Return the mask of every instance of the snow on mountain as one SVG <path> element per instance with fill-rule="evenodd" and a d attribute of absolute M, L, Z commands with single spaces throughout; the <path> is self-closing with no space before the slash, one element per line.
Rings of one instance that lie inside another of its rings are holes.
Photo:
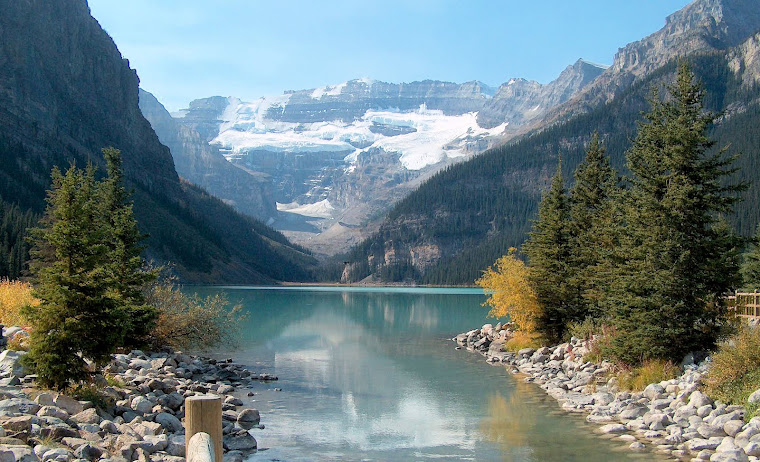
<path fill-rule="evenodd" d="M 277 210 L 279 211 L 291 213 L 306 217 L 319 218 L 323 218 L 327 219 L 331 218 L 335 209 L 327 198 L 326 199 L 310 204 L 301 205 L 296 202 L 292 202 L 287 204 L 277 202 Z"/>
<path fill-rule="evenodd" d="M 219 135 L 210 142 L 220 145 L 229 159 L 237 158 L 244 153 L 254 151 L 302 153 L 329 152 L 342 152 L 347 155 L 346 159 L 350 164 L 356 159 L 359 152 L 372 148 L 379 148 L 390 153 L 397 153 L 402 164 L 407 170 L 419 170 L 447 159 L 462 157 L 467 154 L 467 146 L 461 141 L 480 136 L 498 135 L 505 128 L 506 123 L 491 129 L 484 129 L 479 126 L 474 112 L 457 115 L 445 115 L 442 110 L 429 110 L 423 103 L 416 111 L 402 112 L 397 109 L 367 110 L 363 117 L 351 122 L 338 120 L 307 123 L 282 122 L 266 117 L 272 108 L 283 107 L 287 104 L 290 94 L 276 97 L 266 97 L 251 103 L 241 101 L 236 98 L 229 98 L 229 104 L 221 116 Z M 311 93 L 315 98 L 338 94 L 345 84 L 332 87 L 323 87 Z"/>

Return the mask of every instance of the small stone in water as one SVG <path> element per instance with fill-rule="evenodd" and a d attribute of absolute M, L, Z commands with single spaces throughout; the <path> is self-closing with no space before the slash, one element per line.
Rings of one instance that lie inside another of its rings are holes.
<path fill-rule="evenodd" d="M 282 388 L 274 388 L 274 391 L 281 392 L 282 390 Z"/>

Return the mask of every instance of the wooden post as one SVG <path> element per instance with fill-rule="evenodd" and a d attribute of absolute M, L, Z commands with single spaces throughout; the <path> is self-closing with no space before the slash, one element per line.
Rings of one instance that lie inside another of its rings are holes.
<path fill-rule="evenodd" d="M 204 432 L 198 432 L 187 442 L 186 455 L 186 462 L 215 462 L 215 447 L 209 434 Z"/>
<path fill-rule="evenodd" d="M 222 402 L 221 397 L 214 395 L 201 395 L 186 398 L 185 403 L 185 423 L 186 453 L 189 458 L 190 451 L 189 442 L 196 433 L 201 432 L 207 433 L 210 437 L 214 448 L 214 462 L 222 462 L 223 458 L 222 425 Z"/>

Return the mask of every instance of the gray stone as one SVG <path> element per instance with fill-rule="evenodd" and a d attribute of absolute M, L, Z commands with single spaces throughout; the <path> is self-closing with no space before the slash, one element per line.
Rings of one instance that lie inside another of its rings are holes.
<path fill-rule="evenodd" d="M 96 408 L 90 408 L 74 415 L 70 419 L 78 424 L 99 424 L 101 419 L 97 412 Z"/>
<path fill-rule="evenodd" d="M 708 405 L 712 405 L 712 400 L 699 390 L 695 390 L 690 396 L 689 399 L 689 404 L 694 407 L 698 409 L 703 406 Z"/>
<path fill-rule="evenodd" d="M 724 424 L 723 427 L 724 432 L 729 436 L 733 437 L 739 433 L 742 429 L 744 425 L 744 420 L 730 420 Z"/>
<path fill-rule="evenodd" d="M 19 361 L 24 356 L 25 352 L 21 351 L 5 350 L 0 353 L 0 374 L 8 376 L 12 375 L 14 376 L 21 377 L 26 375 L 26 371 Z"/>
<path fill-rule="evenodd" d="M 257 448 L 257 442 L 254 437 L 247 432 L 243 431 L 233 435 L 226 436 L 223 441 L 224 447 L 228 450 L 232 450 L 249 451 Z"/>
<path fill-rule="evenodd" d="M 103 450 L 91 444 L 87 443 L 80 446 L 74 451 L 74 454 L 77 458 L 92 461 L 99 459 L 103 453 Z"/>
<path fill-rule="evenodd" d="M 53 397 L 53 395 L 49 393 L 45 392 L 44 392 L 37 395 L 34 400 L 37 403 L 41 406 L 54 406 Z"/>
<path fill-rule="evenodd" d="M 67 461 L 71 459 L 73 455 L 71 451 L 61 448 L 48 449 L 40 456 L 39 452 L 36 446 L 34 449 L 35 454 L 44 462 L 51 461 Z"/>
<path fill-rule="evenodd" d="M 0 444 L 0 453 L 12 452 L 13 456 L 15 462 L 38 462 L 39 460 L 38 456 L 33 452 L 33 448 L 28 446 L 18 445 Z M 3 458 L 7 458 L 7 455 L 3 457 Z"/>
<path fill-rule="evenodd" d="M 645 388 L 643 392 L 643 396 L 644 396 L 650 400 L 654 400 L 660 398 L 665 392 L 665 388 L 658 384 L 650 384 Z"/>
<path fill-rule="evenodd" d="M 738 448 L 731 451 L 721 452 L 717 452 L 710 457 L 710 462 L 749 462 L 749 459 L 742 449 Z"/>
<path fill-rule="evenodd" d="M 176 417 L 167 413 L 163 412 L 155 415 L 154 421 L 159 424 L 169 432 L 174 433 L 181 432 L 183 428 L 181 421 Z"/>
<path fill-rule="evenodd" d="M 58 419 L 65 420 L 69 418 L 69 414 L 64 410 L 55 406 L 46 406 L 41 407 L 37 412 L 37 416 L 44 417 L 53 417 Z"/>
<path fill-rule="evenodd" d="M 150 361 L 141 359 L 132 359 L 129 363 L 129 367 L 135 369 L 139 370 L 140 369 L 152 369 L 152 364 Z"/>
<path fill-rule="evenodd" d="M 697 432 L 704 438 L 720 437 L 725 437 L 726 434 L 723 428 L 712 425 L 706 424 L 702 424 L 697 428 Z"/>
<path fill-rule="evenodd" d="M 748 403 L 751 404 L 755 403 L 760 402 L 760 389 L 759 389 L 755 391 L 748 397 Z"/>
<path fill-rule="evenodd" d="M 176 410 L 180 408 L 184 401 L 184 397 L 177 392 L 173 392 L 162 396 L 157 399 L 157 402 L 161 405 L 172 410 Z"/>
<path fill-rule="evenodd" d="M 520 350 L 517 353 L 519 357 L 530 357 L 535 351 L 535 349 L 531 348 L 524 348 Z"/>
<path fill-rule="evenodd" d="M 15 432 L 28 432 L 31 430 L 32 420 L 32 416 L 28 415 L 21 415 L 23 416 L 6 417 L 0 418 L 0 424 L 6 431 Z"/>
<path fill-rule="evenodd" d="M 238 414 L 237 421 L 244 429 L 246 425 L 257 425 L 260 421 L 260 412 L 256 409 L 245 409 Z"/>
<path fill-rule="evenodd" d="M 169 455 L 180 457 L 185 457 L 185 435 L 170 435 L 168 438 L 168 442 L 167 446 L 166 451 Z"/>
<path fill-rule="evenodd" d="M 0 400 L 0 412 L 34 414 L 40 409 L 40 405 L 26 398 L 11 398 Z"/>
<path fill-rule="evenodd" d="M 116 434 L 119 432 L 117 427 L 115 423 L 112 421 L 108 420 L 104 420 L 100 422 L 99 427 L 104 431 L 111 434 Z"/>
<path fill-rule="evenodd" d="M 695 438 L 685 442 L 686 447 L 692 452 L 695 452 L 707 449 L 712 450 L 718 447 L 722 440 L 714 439 L 709 439 Z"/>
<path fill-rule="evenodd" d="M 633 406 L 620 412 L 619 417 L 622 420 L 631 420 L 636 419 L 643 416 L 647 412 L 647 408 L 643 406 Z"/>
<path fill-rule="evenodd" d="M 152 446 L 149 451 L 151 453 L 158 451 L 164 451 L 168 446 L 168 438 L 166 434 L 162 434 L 158 435 L 153 435 L 155 436 L 148 435 L 144 437 L 144 441 L 149 442 L 153 445 Z"/>
<path fill-rule="evenodd" d="M 639 442 L 634 442 L 629 445 L 629 448 L 634 451 L 642 451 L 646 449 L 646 447 L 643 443 Z"/>
<path fill-rule="evenodd" d="M 623 433 L 627 431 L 627 429 L 624 425 L 615 423 L 611 423 L 613 424 L 608 424 L 601 427 L 600 426 L 600 431 L 607 434 L 614 433 Z"/>
<path fill-rule="evenodd" d="M 61 394 L 57 394 L 53 399 L 54 404 L 58 407 L 63 409 L 71 415 L 74 415 L 84 411 L 84 406 L 78 401 L 68 396 Z"/>
<path fill-rule="evenodd" d="M 135 411 L 139 413 L 146 414 L 151 412 L 154 405 L 152 402 L 143 396 L 137 396 L 131 401 L 130 407 Z"/>
<path fill-rule="evenodd" d="M 703 418 L 709 415 L 713 409 L 712 405 L 711 404 L 707 404 L 697 408 L 697 416 Z"/>
<path fill-rule="evenodd" d="M 748 442 L 743 448 L 744 452 L 749 456 L 760 457 L 760 443 L 756 442 Z"/>

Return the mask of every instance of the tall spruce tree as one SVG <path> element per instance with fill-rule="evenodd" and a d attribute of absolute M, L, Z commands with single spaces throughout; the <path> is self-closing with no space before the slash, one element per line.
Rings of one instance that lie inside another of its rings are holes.
<path fill-rule="evenodd" d="M 142 289 L 146 283 L 156 280 L 157 274 L 155 270 L 147 270 L 141 254 L 145 247 L 141 243 L 145 236 L 139 232 L 138 224 L 134 217 L 130 195 L 124 185 L 120 150 L 111 147 L 102 149 L 107 164 L 107 177 L 101 185 L 105 225 L 108 229 L 107 240 L 110 277 L 115 296 L 127 314 L 128 325 L 125 334 L 123 346 L 134 347 L 145 344 L 147 337 L 157 318 L 157 310 L 146 304 Z"/>
<path fill-rule="evenodd" d="M 90 164 L 84 172 L 72 165 L 64 175 L 57 168 L 52 171 L 53 186 L 47 197 L 48 205 L 40 227 L 32 231 L 32 239 L 34 246 L 32 271 L 36 277 L 34 295 L 41 303 L 37 306 L 28 308 L 27 313 L 33 326 L 29 352 L 24 359 L 38 375 L 40 382 L 44 385 L 62 388 L 89 377 L 88 361 L 98 365 L 106 363 L 117 345 L 123 343 L 126 321 L 125 312 L 114 297 L 108 262 L 108 228 L 104 226 L 102 200 L 94 168 Z"/>
<path fill-rule="evenodd" d="M 612 311 L 617 330 L 611 353 L 622 361 L 634 364 L 649 358 L 680 360 L 686 352 L 713 348 L 722 324 L 724 314 L 719 298 L 737 282 L 736 248 L 737 240 L 718 219 L 721 213 L 729 212 L 736 201 L 737 186 L 725 186 L 723 180 L 733 171 L 729 168 L 735 157 L 726 157 L 723 152 L 710 153 L 713 143 L 706 135 L 716 115 L 705 112 L 703 91 L 685 61 L 678 65 L 676 82 L 668 88 L 668 96 L 662 100 L 655 90 L 650 100 L 651 109 L 639 126 L 637 137 L 627 155 L 627 165 L 632 173 L 629 192 L 625 195 L 624 212 L 625 228 L 618 251 L 618 260 L 605 302 Z"/>
<path fill-rule="evenodd" d="M 568 283 L 568 261 L 570 254 L 570 238 L 568 226 L 568 204 L 560 160 L 557 171 L 552 180 L 551 186 L 539 205 L 538 216 L 534 223 L 528 239 L 523 246 L 523 251 L 528 257 L 530 268 L 529 280 L 534 289 L 542 311 L 537 323 L 537 330 L 551 341 L 562 340 L 569 319 L 575 319 L 577 307 L 572 304 L 578 298 Z"/>
<path fill-rule="evenodd" d="M 569 193 L 569 219 L 568 228 L 570 236 L 570 256 L 568 262 L 568 283 L 570 287 L 570 292 L 578 297 L 572 303 L 578 307 L 575 317 L 569 321 L 581 321 L 586 318 L 600 318 L 604 315 L 597 306 L 596 300 L 602 280 L 599 267 L 612 244 L 609 233 L 611 202 L 616 195 L 619 184 L 618 174 L 610 165 L 605 149 L 600 142 L 598 133 L 594 133 L 587 149 L 585 158 L 575 171 L 575 182 Z"/>

